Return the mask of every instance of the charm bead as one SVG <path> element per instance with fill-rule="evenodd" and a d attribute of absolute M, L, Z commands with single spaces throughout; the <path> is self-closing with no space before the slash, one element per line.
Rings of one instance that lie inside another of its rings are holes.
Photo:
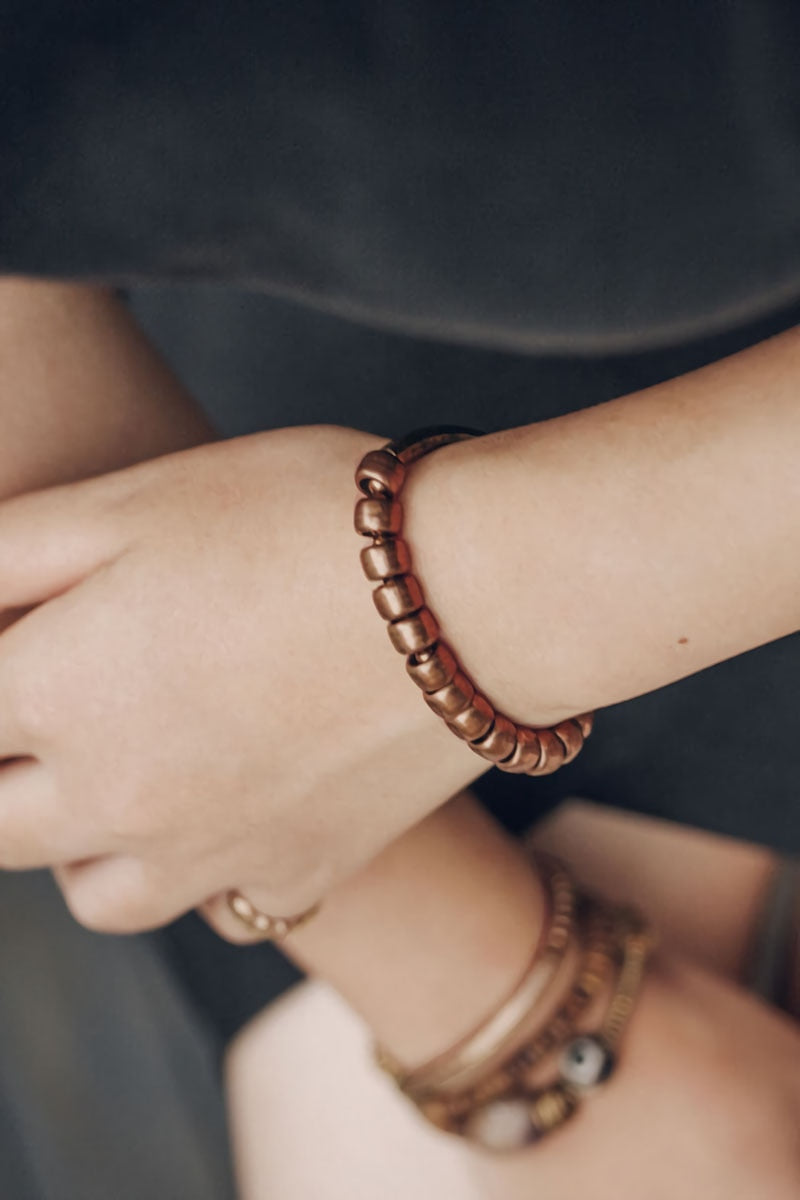
<path fill-rule="evenodd" d="M 559 1065 L 560 1078 L 566 1083 L 580 1090 L 587 1090 L 600 1084 L 609 1078 L 613 1071 L 615 1062 L 612 1052 L 597 1036 L 583 1035 L 573 1039 L 565 1048 L 562 1054 Z"/>
<path fill-rule="evenodd" d="M 529 1109 L 529 1102 L 522 1098 L 496 1100 L 472 1112 L 464 1127 L 464 1135 L 485 1149 L 499 1153 L 510 1152 L 523 1149 L 537 1140 L 539 1135 Z"/>

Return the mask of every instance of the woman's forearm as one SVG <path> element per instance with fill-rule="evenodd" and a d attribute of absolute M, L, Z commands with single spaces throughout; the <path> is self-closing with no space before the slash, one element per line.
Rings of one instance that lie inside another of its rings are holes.
<path fill-rule="evenodd" d="M 541 724 L 643 693 L 800 628 L 800 333 L 797 329 L 696 372 L 639 393 L 557 419 L 448 447 L 414 465 L 405 492 L 407 534 L 428 599 L 467 669 L 498 705 L 517 718 Z"/>
<path fill-rule="evenodd" d="M 334 985 L 365 1019 L 381 1041 L 409 1065 L 426 1060 L 469 1031 L 509 990 L 530 960 L 545 915 L 542 887 L 518 845 L 465 793 L 405 834 L 356 876 L 334 890 L 313 922 L 296 932 L 287 948 L 305 967 Z"/>
<path fill-rule="evenodd" d="M 0 456 L 0 498 L 97 474 L 210 440 L 215 435 L 205 416 L 143 336 L 123 305 L 106 288 L 5 278 L 0 281 L 0 419 L 3 423 Z"/>

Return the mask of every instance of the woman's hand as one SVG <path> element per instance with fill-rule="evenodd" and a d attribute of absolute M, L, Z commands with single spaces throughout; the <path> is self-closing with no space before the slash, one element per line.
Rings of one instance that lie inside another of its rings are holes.
<path fill-rule="evenodd" d="M 174 455 L 99 479 L 13 500 L 0 509 L 0 605 L 11 608 L 37 606 L 0 638 L 1 754 L 7 761 L 0 774 L 0 859 L 5 867 L 54 866 L 70 907 L 83 924 L 104 930 L 136 930 L 154 926 L 228 888 L 239 887 L 260 907 L 278 913 L 297 912 L 481 770 L 481 763 L 427 711 L 387 638 L 358 565 L 358 538 L 352 530 L 353 468 L 375 437 L 333 427 L 279 431 Z"/>

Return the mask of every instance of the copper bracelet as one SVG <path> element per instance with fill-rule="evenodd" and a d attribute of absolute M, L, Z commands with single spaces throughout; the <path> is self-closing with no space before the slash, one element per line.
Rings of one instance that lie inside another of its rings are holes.
<path fill-rule="evenodd" d="M 373 540 L 361 553 L 362 568 L 369 581 L 380 584 L 372 593 L 379 613 L 388 623 L 388 633 L 395 648 L 406 657 L 406 668 L 432 710 L 480 757 L 507 772 L 534 776 L 550 774 L 576 757 L 591 732 L 594 714 L 588 712 L 549 727 L 535 728 L 519 724 L 497 710 L 461 667 L 451 648 L 441 639 L 438 621 L 426 603 L 420 583 L 412 572 L 411 554 L 402 534 L 403 515 L 400 500 L 408 465 L 442 446 L 477 436 L 479 432 L 459 427 L 436 427 L 420 430 L 364 455 L 356 471 L 356 483 L 362 495 L 357 501 L 354 520 L 356 532 Z"/>

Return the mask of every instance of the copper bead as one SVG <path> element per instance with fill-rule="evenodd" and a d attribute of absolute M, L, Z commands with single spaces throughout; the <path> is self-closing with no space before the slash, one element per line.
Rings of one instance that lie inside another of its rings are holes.
<path fill-rule="evenodd" d="M 395 576 L 404 574 L 409 571 L 411 564 L 410 554 L 406 544 L 401 538 L 397 538 L 384 541 L 377 541 L 372 545 L 365 548 L 361 551 L 361 563 L 367 578 L 374 581 L 387 579 Z"/>
<path fill-rule="evenodd" d="M 489 762 L 498 763 L 511 755 L 517 745 L 516 727 L 510 719 L 500 714 L 496 714 L 491 728 L 488 733 L 469 747 Z"/>
<path fill-rule="evenodd" d="M 373 591 L 373 600 L 380 615 L 387 621 L 394 621 L 418 611 L 423 607 L 424 601 L 422 590 L 414 575 L 402 575 L 391 579 Z"/>
<path fill-rule="evenodd" d="M 575 719 L 568 719 L 553 727 L 552 731 L 564 747 L 565 754 L 562 760 L 562 765 L 569 763 L 577 756 L 584 744 L 584 737 L 579 724 Z"/>
<path fill-rule="evenodd" d="M 524 727 L 519 727 L 516 732 L 516 746 L 511 756 L 498 764 L 501 770 L 516 774 L 524 774 L 529 773 L 539 765 L 541 758 L 541 745 L 539 733 Z"/>
<path fill-rule="evenodd" d="M 354 524 L 356 531 L 363 535 L 381 536 L 398 534 L 402 525 L 402 507 L 399 501 L 386 497 L 369 497 L 358 500 L 355 507 Z"/>
<path fill-rule="evenodd" d="M 432 710 L 447 721 L 451 720 L 471 703 L 474 693 L 474 686 L 466 675 L 457 670 L 452 680 L 443 687 L 434 692 L 425 694 L 424 699 Z"/>
<path fill-rule="evenodd" d="M 541 729 L 536 731 L 541 745 L 541 756 L 539 762 L 529 773 L 539 776 L 553 773 L 563 764 L 566 752 L 563 744 L 551 729 Z"/>
<path fill-rule="evenodd" d="M 433 693 L 450 683 L 458 670 L 458 663 L 453 653 L 445 643 L 439 642 L 425 654 L 412 656 L 406 663 L 406 668 L 411 678 L 425 693 Z"/>
<path fill-rule="evenodd" d="M 447 721 L 448 726 L 461 738 L 470 742 L 481 738 L 491 730 L 494 720 L 494 710 L 486 698 L 476 692 L 469 705 Z"/>
<path fill-rule="evenodd" d="M 430 610 L 424 608 L 418 612 L 387 625 L 390 639 L 396 650 L 406 655 L 420 652 L 432 645 L 436 640 L 439 632 L 437 623 Z"/>
<path fill-rule="evenodd" d="M 404 466 L 395 455 L 386 450 L 374 450 L 366 454 L 361 461 L 355 476 L 357 485 L 362 492 L 369 496 L 381 491 L 390 497 L 396 495 L 402 488 L 406 471 Z"/>

